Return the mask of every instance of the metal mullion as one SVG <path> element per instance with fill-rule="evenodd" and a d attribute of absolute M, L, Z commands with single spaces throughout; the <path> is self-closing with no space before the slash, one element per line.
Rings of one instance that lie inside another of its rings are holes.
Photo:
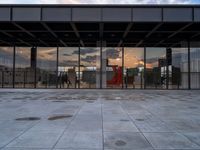
<path fill-rule="evenodd" d="M 166 68 L 166 87 L 164 88 L 168 89 L 169 87 L 169 65 L 168 61 L 169 61 L 167 57 L 167 48 L 165 49 L 166 53 L 166 62 L 165 60 Z M 164 70 L 165 72 L 165 69 Z M 165 73 L 164 72 L 164 74 L 165 74 Z"/>
<path fill-rule="evenodd" d="M 144 89 L 146 89 L 146 47 L 144 47 L 144 75 L 143 73 L 144 79 Z"/>
<path fill-rule="evenodd" d="M 13 82 L 12 80 L 13 88 L 15 88 L 15 60 L 16 52 L 16 48 L 14 44 L 13 51 L 13 72 L 12 76 L 13 74 L 13 80 L 12 78 Z"/>
<path fill-rule="evenodd" d="M 38 48 L 37 50 L 38 47 L 36 47 L 35 51 L 36 49 L 36 61 L 35 59 L 36 63 L 35 61 L 34 74 L 34 88 L 38 88 L 36 87 L 37 85 L 36 86 L 37 74 L 37 52 Z"/>
<path fill-rule="evenodd" d="M 191 89 L 191 75 L 190 62 L 190 41 L 188 41 L 188 89 Z"/>
<path fill-rule="evenodd" d="M 122 45 L 122 90 L 124 87 L 124 45 Z"/>
<path fill-rule="evenodd" d="M 58 88 L 58 70 L 59 56 L 59 47 L 57 45 L 57 47 L 56 56 L 57 54 L 56 59 L 56 88 Z"/>
<path fill-rule="evenodd" d="M 102 52 L 103 48 L 102 50 L 103 42 L 101 37 L 100 42 L 100 89 L 102 89 L 102 84 L 103 84 L 102 80 L 103 76 L 102 78 L 103 74 L 103 71 L 102 68 L 103 70 L 102 66 L 103 68 L 102 61 L 103 61 L 102 56 Z"/>
<path fill-rule="evenodd" d="M 80 41 L 79 41 L 78 54 L 78 87 L 80 90 L 80 60 L 81 62 L 80 57 Z"/>

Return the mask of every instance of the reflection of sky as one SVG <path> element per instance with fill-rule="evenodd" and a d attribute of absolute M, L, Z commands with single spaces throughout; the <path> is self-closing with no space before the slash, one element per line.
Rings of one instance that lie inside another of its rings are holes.
<path fill-rule="evenodd" d="M 56 66 L 56 48 L 50 48 L 38 48 L 37 56 L 38 62 L 38 67 L 45 69 L 51 69 L 55 70 Z M 63 47 L 59 49 L 59 66 L 73 67 L 78 65 L 78 47 Z M 124 61 L 125 67 L 132 67 L 143 66 L 143 48 L 125 48 L 124 57 Z M 99 55 L 100 57 L 100 48 L 81 48 L 81 65 L 88 66 L 98 66 L 100 60 Z M 146 48 L 147 62 L 147 69 L 158 65 L 158 59 L 164 57 L 166 52 L 165 53 L 165 48 Z M 16 47 L 16 67 L 30 67 L 30 47 L 22 48 Z M 104 48 L 102 52 L 106 51 L 106 55 L 103 54 L 103 56 L 109 59 L 109 64 L 113 65 L 117 65 L 121 66 L 122 62 L 121 55 L 122 57 L 122 52 L 120 48 Z M 0 65 L 5 65 L 12 67 L 13 63 L 12 53 L 13 49 L 12 48 L 0 47 Z M 174 57 L 180 55 L 179 53 L 187 52 L 187 48 L 173 48 L 172 52 Z M 197 53 L 196 49 L 191 48 L 191 54 L 192 58 L 200 58 L 200 52 Z M 187 57 L 186 55 L 181 55 L 181 61 Z M 194 55 L 193 53 L 194 50 Z"/>
<path fill-rule="evenodd" d="M 13 54 L 12 56 L 13 52 L 13 48 L 4 47 L 0 47 L 0 66 L 3 66 L 1 65 L 11 67 L 13 66 Z"/>

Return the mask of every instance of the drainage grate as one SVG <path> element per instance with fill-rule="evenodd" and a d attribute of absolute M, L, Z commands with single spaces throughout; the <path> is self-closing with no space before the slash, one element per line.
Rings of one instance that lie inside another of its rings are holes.
<path fill-rule="evenodd" d="M 52 116 L 47 119 L 50 120 L 56 120 L 60 119 L 69 118 L 73 116 L 71 115 L 54 115 L 56 116 Z"/>
<path fill-rule="evenodd" d="M 14 120 L 21 121 L 34 121 L 42 119 L 38 117 L 23 117 L 21 118 L 17 118 Z"/>
<path fill-rule="evenodd" d="M 122 141 L 123 140 L 119 140 L 115 142 L 115 145 L 118 146 L 122 146 L 126 145 L 126 142 Z"/>

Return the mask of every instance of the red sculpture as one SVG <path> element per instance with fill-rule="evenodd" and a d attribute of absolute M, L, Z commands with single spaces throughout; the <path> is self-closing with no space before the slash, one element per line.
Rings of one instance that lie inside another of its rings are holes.
<path fill-rule="evenodd" d="M 111 80 L 107 81 L 107 84 L 119 85 L 122 84 L 122 67 L 112 66 L 112 67 L 114 74 L 114 75 Z"/>

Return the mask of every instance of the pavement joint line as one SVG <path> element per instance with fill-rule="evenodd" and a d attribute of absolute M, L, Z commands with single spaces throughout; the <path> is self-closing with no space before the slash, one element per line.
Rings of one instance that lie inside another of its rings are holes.
<path fill-rule="evenodd" d="M 101 112 L 102 126 L 102 142 L 103 150 L 104 150 L 104 125 L 103 116 L 104 118 L 103 113 L 103 100 L 100 96 L 99 98 L 101 103 Z"/>
<path fill-rule="evenodd" d="M 13 139 L 5 145 L 1 148 L 4 148 L 14 141 L 15 140 L 27 132 L 29 131 L 27 130 L 29 130 L 39 123 L 40 121 L 41 120 L 37 121 L 38 122 L 34 124 L 29 128 L 25 130 L 20 134 Z"/>
<path fill-rule="evenodd" d="M 155 149 L 148 139 L 147 139 L 143 133 L 139 128 L 133 121 L 131 117 L 129 116 L 128 112 L 126 112 L 123 108 L 121 104 L 121 101 L 119 101 L 119 103 L 123 111 L 127 114 L 133 125 L 135 125 L 138 130 L 140 133 L 141 135 L 142 133 L 142 135 L 152 148 L 154 150 L 155 150 Z"/>
<path fill-rule="evenodd" d="M 65 132 L 68 128 L 72 122 L 77 116 L 78 113 L 85 104 L 86 103 L 82 103 L 82 104 L 78 110 L 76 112 L 74 118 L 73 116 L 73 120 L 72 118 L 70 122 L 65 129 L 63 131 L 58 139 L 53 146 L 52 149 L 55 149 L 56 146 L 64 134 Z"/>

